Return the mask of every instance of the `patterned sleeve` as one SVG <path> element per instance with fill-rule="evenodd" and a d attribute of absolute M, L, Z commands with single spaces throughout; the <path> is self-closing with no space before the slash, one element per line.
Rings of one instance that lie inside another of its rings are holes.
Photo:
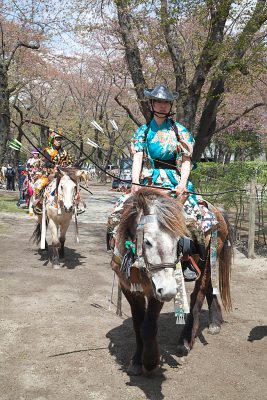
<path fill-rule="evenodd" d="M 190 157 L 192 156 L 193 150 L 194 145 L 195 141 L 192 135 L 185 127 L 178 123 L 176 123 L 177 129 L 178 127 L 178 132 L 180 143 L 181 150 L 182 154 Z"/>
<path fill-rule="evenodd" d="M 131 140 L 131 148 L 132 154 L 134 154 L 138 152 L 142 152 L 144 150 L 145 144 L 145 134 L 147 127 L 146 123 L 137 129 L 133 136 Z"/>

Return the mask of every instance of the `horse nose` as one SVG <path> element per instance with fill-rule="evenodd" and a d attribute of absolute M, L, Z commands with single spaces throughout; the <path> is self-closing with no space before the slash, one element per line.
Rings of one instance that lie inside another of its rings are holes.
<path fill-rule="evenodd" d="M 173 270 L 169 268 L 166 268 L 152 275 L 152 282 L 154 294 L 155 296 L 159 301 L 166 302 L 170 301 L 176 296 L 177 292 L 177 285 L 176 280 L 173 273 Z"/>
<path fill-rule="evenodd" d="M 161 299 L 161 301 L 168 302 L 170 301 L 176 296 L 177 292 L 177 288 L 171 287 L 173 288 L 157 288 L 156 291 L 156 295 L 158 299 Z"/>
<path fill-rule="evenodd" d="M 72 206 L 68 207 L 64 206 L 64 209 L 66 213 L 68 213 L 72 212 L 72 208 L 74 208 Z"/>

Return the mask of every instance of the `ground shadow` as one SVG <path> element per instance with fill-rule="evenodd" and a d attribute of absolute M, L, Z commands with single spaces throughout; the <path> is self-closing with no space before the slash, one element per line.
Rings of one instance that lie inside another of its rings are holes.
<path fill-rule="evenodd" d="M 74 269 L 79 266 L 83 265 L 85 262 L 80 260 L 82 259 L 86 259 L 87 257 L 83 255 L 82 255 L 75 249 L 65 247 L 65 257 L 62 259 L 60 259 L 60 265 L 65 268 L 70 269 Z M 48 250 L 44 250 L 38 249 L 37 253 L 34 254 L 40 256 L 39 261 L 44 261 L 43 266 L 47 266 L 51 261 L 52 250 L 52 246 L 48 246 Z"/>
<path fill-rule="evenodd" d="M 171 368 L 182 368 L 183 363 L 177 356 L 176 349 L 179 337 L 182 331 L 183 325 L 176 325 L 175 320 L 174 313 L 161 313 L 159 320 L 158 340 L 161 354 L 159 370 L 150 379 L 146 376 L 129 376 L 129 381 L 126 385 L 139 387 L 145 394 L 147 399 L 152 400 L 160 400 L 164 399 L 164 395 L 162 393 L 162 382 L 166 379 L 164 375 L 167 365 Z M 135 335 L 132 326 L 132 318 L 126 318 L 121 325 L 109 331 L 106 336 L 110 340 L 109 347 L 110 354 L 116 358 L 116 362 L 120 365 L 120 369 L 126 373 L 126 371 L 135 348 Z M 204 310 L 201 313 L 201 322 L 198 337 L 203 345 L 207 345 L 208 343 L 202 331 L 208 326 L 208 311 Z"/>
<path fill-rule="evenodd" d="M 250 332 L 247 340 L 250 342 L 252 342 L 256 340 L 261 340 L 265 337 L 267 336 L 267 327 L 266 325 L 264 326 L 257 326 L 252 329 L 251 330 Z"/>

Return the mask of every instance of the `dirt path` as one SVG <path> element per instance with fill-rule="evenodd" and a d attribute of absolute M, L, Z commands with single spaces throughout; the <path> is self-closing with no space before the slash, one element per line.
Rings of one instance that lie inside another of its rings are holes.
<path fill-rule="evenodd" d="M 128 305 L 123 301 L 124 318 L 117 317 L 113 305 L 109 310 L 109 301 L 113 276 L 109 266 L 109 256 L 105 251 L 105 217 L 117 195 L 98 188 L 86 212 L 80 219 L 80 244 L 74 243 L 74 226 L 70 227 L 67 243 L 65 268 L 54 272 L 46 256 L 41 256 L 34 245 L 28 242 L 33 228 L 33 220 L 23 215 L 1 215 L 0 224 L 0 293 L 1 297 L 0 308 L 1 327 L 0 336 L 0 400 L 107 400 L 111 399 L 134 400 L 149 399 L 153 400 L 172 399 L 261 400 L 267 398 L 267 386 L 266 382 L 267 366 L 266 358 L 267 348 L 266 265 L 266 260 L 260 257 L 250 262 L 238 253 L 233 271 L 232 287 L 234 310 L 230 315 L 225 315 L 225 323 L 219 336 L 208 336 L 206 327 L 207 315 L 206 306 L 203 312 L 203 326 L 193 351 L 185 361 L 181 361 L 174 353 L 179 330 L 172 312 L 173 304 L 166 304 L 160 317 L 159 339 L 163 364 L 154 378 L 138 377 L 128 377 L 125 371 L 134 347 L 134 339 Z"/>

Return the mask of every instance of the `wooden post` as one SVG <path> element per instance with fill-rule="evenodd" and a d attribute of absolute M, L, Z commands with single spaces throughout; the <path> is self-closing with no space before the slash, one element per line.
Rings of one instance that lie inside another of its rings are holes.
<path fill-rule="evenodd" d="M 255 258 L 254 246 L 255 236 L 255 221 L 256 201 L 256 177 L 251 178 L 250 187 L 250 193 L 249 214 L 249 221 L 248 242 L 248 258 Z"/>
<path fill-rule="evenodd" d="M 118 292 L 117 305 L 117 309 L 116 314 L 121 317 L 122 315 L 122 292 L 120 284 L 118 284 Z"/>

